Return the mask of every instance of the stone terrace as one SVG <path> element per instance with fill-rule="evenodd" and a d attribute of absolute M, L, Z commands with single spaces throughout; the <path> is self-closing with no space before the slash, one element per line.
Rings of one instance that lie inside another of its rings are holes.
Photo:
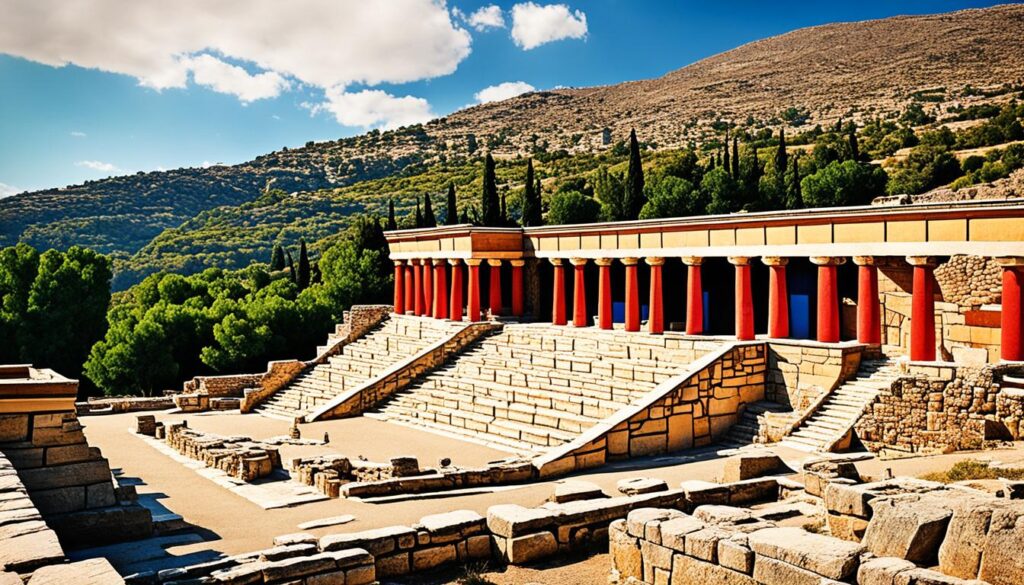
<path fill-rule="evenodd" d="M 502 333 L 481 340 L 460 354 L 453 362 L 436 370 L 367 415 L 449 433 L 518 453 L 539 452 L 570 441 L 601 420 L 642 397 L 660 383 L 683 370 L 690 362 L 720 346 L 718 341 L 689 339 L 674 335 L 655 336 L 617 331 L 580 330 L 537 324 L 508 324 Z"/>
<path fill-rule="evenodd" d="M 465 325 L 409 316 L 393 315 L 363 336 L 343 346 L 338 354 L 328 358 L 326 362 L 315 366 L 301 374 L 290 383 L 256 407 L 256 411 L 264 414 L 292 419 L 305 414 L 329 401 L 341 393 L 354 388 L 377 376 L 396 363 L 410 357 L 459 330 Z"/>

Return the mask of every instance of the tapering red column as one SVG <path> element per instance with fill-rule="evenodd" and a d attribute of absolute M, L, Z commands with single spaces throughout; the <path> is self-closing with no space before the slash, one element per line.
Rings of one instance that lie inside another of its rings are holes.
<path fill-rule="evenodd" d="M 789 326 L 789 311 L 787 277 L 786 267 L 788 263 L 788 258 L 778 257 L 761 257 L 762 262 L 769 267 L 768 332 L 769 338 L 788 338 L 790 333 Z"/>
<path fill-rule="evenodd" d="M 488 259 L 487 261 L 489 268 L 489 307 L 492 317 L 496 317 L 501 316 L 504 312 L 502 297 L 501 272 L 501 265 L 502 261 L 499 259 Z"/>
<path fill-rule="evenodd" d="M 433 266 L 434 273 L 433 280 L 434 289 L 433 294 L 433 307 L 432 314 L 435 319 L 448 319 L 448 314 L 447 281 L 446 270 L 445 266 L 447 262 L 442 259 L 433 259 Z"/>
<path fill-rule="evenodd" d="M 611 277 L 611 259 L 604 258 L 594 260 L 599 268 L 598 312 L 598 325 L 600 329 L 609 330 L 613 328 L 612 302 Z"/>
<path fill-rule="evenodd" d="M 640 331 L 640 317 L 638 277 L 637 266 L 638 258 L 622 258 L 621 260 L 625 267 L 625 330 L 631 332 Z"/>
<path fill-rule="evenodd" d="M 424 259 L 422 262 L 423 278 L 423 299 L 424 315 L 430 317 L 433 315 L 433 274 L 432 259 Z"/>
<path fill-rule="evenodd" d="M 659 257 L 649 257 L 644 260 L 650 267 L 650 290 L 648 324 L 648 332 L 652 334 L 660 334 L 664 332 L 663 298 L 662 291 L 662 268 L 666 259 Z"/>
<path fill-rule="evenodd" d="M 1006 361 L 1024 361 L 1024 347 L 1022 347 L 1022 331 L 1024 324 L 1022 313 L 1022 285 L 1024 285 L 1024 258 L 1018 257 L 996 258 L 996 262 L 1002 266 L 1001 351 L 1001 358 Z"/>
<path fill-rule="evenodd" d="M 393 309 L 396 314 L 404 314 L 405 310 L 405 301 L 404 303 L 405 294 L 404 273 L 405 275 L 404 261 L 400 260 L 394 260 L 394 294 Z"/>
<path fill-rule="evenodd" d="M 412 260 L 414 271 L 414 315 L 421 316 L 425 314 L 423 283 L 423 260 Z"/>
<path fill-rule="evenodd" d="M 881 318 L 880 299 L 878 287 L 878 272 L 874 256 L 859 256 L 853 258 L 854 263 L 858 265 L 857 333 L 858 342 L 865 344 L 881 344 Z"/>
<path fill-rule="evenodd" d="M 585 266 L 588 260 L 585 258 L 573 258 L 569 260 L 574 267 L 574 293 L 573 316 L 573 325 L 576 327 L 586 327 L 588 319 L 585 286 Z"/>
<path fill-rule="evenodd" d="M 839 303 L 837 277 L 837 267 L 845 262 L 845 258 L 839 257 L 810 257 L 811 262 L 818 266 L 817 283 L 817 341 L 827 343 L 837 343 L 840 339 L 839 310 Z"/>
<path fill-rule="evenodd" d="M 512 315 L 520 319 L 524 314 L 523 268 L 525 264 L 525 260 L 510 260 L 511 270 L 512 300 Z"/>
<path fill-rule="evenodd" d="M 750 274 L 750 257 L 729 257 L 728 261 L 735 266 L 735 333 L 737 340 L 743 341 L 755 339 L 753 303 Z"/>
<path fill-rule="evenodd" d="M 913 285 L 912 292 L 910 356 L 911 361 L 936 361 L 936 346 L 935 331 L 933 258 L 924 256 L 907 256 L 907 262 L 913 266 Z"/>
<path fill-rule="evenodd" d="M 564 270 L 561 258 L 551 258 L 550 260 L 553 265 L 553 292 L 552 315 L 552 323 L 555 325 L 566 325 L 565 286 Z"/>
<path fill-rule="evenodd" d="M 469 267 L 468 284 L 467 320 L 473 322 L 481 320 L 480 289 L 480 282 L 479 269 L 482 259 L 466 259 L 466 263 Z"/>
<path fill-rule="evenodd" d="M 463 270 L 459 259 L 451 259 L 449 262 L 452 268 L 451 288 L 449 314 L 449 318 L 454 321 L 461 321 L 463 316 Z"/>
<path fill-rule="evenodd" d="M 404 284 L 405 289 L 404 300 L 404 314 L 415 314 L 415 289 L 414 285 L 415 277 L 415 268 L 412 260 L 406 261 Z"/>
<path fill-rule="evenodd" d="M 702 270 L 703 257 L 682 257 L 683 262 L 687 265 L 686 334 L 691 335 L 701 335 L 703 331 L 704 310 L 703 305 Z"/>

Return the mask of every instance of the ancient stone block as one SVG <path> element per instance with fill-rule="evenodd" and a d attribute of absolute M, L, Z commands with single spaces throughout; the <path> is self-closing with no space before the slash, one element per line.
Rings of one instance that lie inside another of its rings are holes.
<path fill-rule="evenodd" d="M 473 511 L 467 510 L 457 510 L 451 512 L 425 516 L 420 520 L 419 525 L 421 526 L 433 535 L 457 534 L 472 528 L 482 528 L 486 521 L 484 517 Z"/>
<path fill-rule="evenodd" d="M 836 581 L 823 579 L 821 575 L 779 560 L 757 554 L 755 558 L 755 562 L 752 576 L 754 581 L 760 585 L 839 585 Z"/>
<path fill-rule="evenodd" d="M 863 546 L 827 536 L 811 533 L 799 528 L 791 527 L 779 527 L 760 530 L 748 535 L 748 545 L 757 555 L 781 561 L 831 579 L 842 580 L 853 574 L 857 568 L 859 556 L 864 550 Z"/>
<path fill-rule="evenodd" d="M 864 543 L 868 550 L 879 556 L 892 556 L 909 560 L 916 563 L 931 563 L 936 557 L 952 513 L 949 509 L 937 506 L 935 500 L 920 501 L 914 496 L 879 498 L 871 502 L 874 513 L 865 534 Z"/>
<path fill-rule="evenodd" d="M 728 538 L 730 534 L 720 529 L 713 527 L 709 527 L 687 534 L 685 538 L 685 553 L 689 556 L 715 563 L 717 562 L 717 556 L 718 542 L 723 539 Z"/>
<path fill-rule="evenodd" d="M 654 508 L 639 508 L 629 512 L 626 519 L 626 528 L 628 533 L 632 536 L 643 538 L 646 532 L 647 526 L 650 523 L 665 521 L 682 515 L 679 511 Z"/>
<path fill-rule="evenodd" d="M 388 554 L 395 550 L 399 538 L 411 536 L 415 537 L 416 531 L 411 528 L 403 526 L 393 526 L 365 531 L 356 533 L 326 535 L 320 539 L 319 546 L 321 551 L 336 551 L 351 548 L 363 548 L 376 557 Z"/>
<path fill-rule="evenodd" d="M 565 503 L 573 501 L 602 498 L 606 497 L 601 488 L 596 484 L 589 482 L 577 480 L 566 480 L 556 484 L 553 496 L 553 501 L 560 503 Z"/>
<path fill-rule="evenodd" d="M 717 558 L 720 565 L 727 568 L 746 574 L 752 573 L 754 562 L 754 553 L 748 546 L 732 538 L 720 540 L 718 543 Z"/>
<path fill-rule="evenodd" d="M 668 484 L 662 479 L 639 477 L 619 480 L 616 485 L 616 489 L 621 493 L 628 496 L 655 492 L 668 491 Z"/>
<path fill-rule="evenodd" d="M 689 515 L 685 515 L 662 522 L 660 526 L 661 540 L 662 545 L 670 548 L 678 552 L 685 552 L 685 541 L 688 534 L 701 530 L 707 527 L 705 523 Z"/>
<path fill-rule="evenodd" d="M 487 511 L 487 526 L 493 534 L 508 538 L 537 531 L 553 525 L 557 516 L 554 512 L 541 508 L 533 508 L 529 509 L 518 505 L 509 504 L 489 507 Z"/>
<path fill-rule="evenodd" d="M 1021 552 L 1021 544 L 1024 540 L 1024 516 L 1012 510 L 993 510 L 987 539 L 985 544 L 978 578 L 994 585 L 1006 585 L 1024 583 L 1024 556 Z"/>
<path fill-rule="evenodd" d="M 771 454 L 758 455 L 740 455 L 728 458 L 724 468 L 722 481 L 725 483 L 738 481 L 760 477 L 774 473 L 786 467 L 777 455 Z"/>
<path fill-rule="evenodd" d="M 868 525 L 868 521 L 860 517 L 829 513 L 827 516 L 827 522 L 830 534 L 835 537 L 850 541 L 861 542 Z"/>
<path fill-rule="evenodd" d="M 686 556 L 682 554 L 675 554 L 673 558 L 673 566 L 671 578 L 671 585 L 713 584 L 718 585 L 759 585 L 752 577 L 725 567 Z"/>
<path fill-rule="evenodd" d="M 505 552 L 507 562 L 517 565 L 529 563 L 546 558 L 556 553 L 558 549 L 557 541 L 551 532 L 542 532 L 534 534 L 517 537 L 508 540 Z"/>
<path fill-rule="evenodd" d="M 911 562 L 893 557 L 875 557 L 861 563 L 857 573 L 857 585 L 895 585 L 896 575 L 917 567 Z"/>
<path fill-rule="evenodd" d="M 427 548 L 413 551 L 412 556 L 413 570 L 418 571 L 431 569 L 456 560 L 456 547 L 451 544 Z"/>
<path fill-rule="evenodd" d="M 333 557 L 325 553 L 304 557 L 291 558 L 264 564 L 262 570 L 263 577 L 266 582 L 275 582 L 296 579 L 319 573 L 333 572 L 337 565 Z"/>
<path fill-rule="evenodd" d="M 982 555 L 993 512 L 991 508 L 979 502 L 975 504 L 969 503 L 957 506 L 954 510 L 938 553 L 939 569 L 945 574 L 966 579 L 976 579 L 979 573 Z"/>
<path fill-rule="evenodd" d="M 617 570 L 623 578 L 633 578 L 639 580 L 643 578 L 642 568 L 643 564 L 639 539 L 629 536 L 626 530 L 624 520 L 616 520 L 609 528 L 609 550 L 613 569 Z"/>
<path fill-rule="evenodd" d="M 729 506 L 711 505 L 702 505 L 695 509 L 693 515 L 700 520 L 709 524 L 734 524 L 754 521 L 751 512 L 747 509 Z"/>
<path fill-rule="evenodd" d="M 75 583 L 83 585 L 110 585 L 123 584 L 124 581 L 107 559 L 97 558 L 63 564 L 59 564 L 43 567 L 35 571 L 28 583 L 32 585 L 64 585 L 70 583 Z"/>
<path fill-rule="evenodd" d="M 29 415 L 25 414 L 6 414 L 0 416 L 0 442 L 18 442 L 27 440 L 28 436 L 29 422 Z"/>

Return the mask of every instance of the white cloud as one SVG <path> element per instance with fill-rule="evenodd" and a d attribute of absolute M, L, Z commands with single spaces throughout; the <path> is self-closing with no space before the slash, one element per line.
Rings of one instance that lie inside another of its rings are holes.
<path fill-rule="evenodd" d="M 8 197 L 22 192 L 23 190 L 13 186 L 0 182 L 0 198 Z"/>
<path fill-rule="evenodd" d="M 100 172 L 112 173 L 123 172 L 120 168 L 110 163 L 94 160 L 82 160 L 75 163 L 76 166 Z"/>
<path fill-rule="evenodd" d="M 64 0 L 16 0 L 6 3 L 0 25 L 0 52 L 56 67 L 69 64 L 132 76 L 145 86 L 160 89 L 187 87 L 190 74 L 195 82 L 249 101 L 275 95 L 288 87 L 288 80 L 323 89 L 361 84 L 403 83 L 451 74 L 470 53 L 471 34 L 453 21 L 444 0 L 389 0 L 383 3 L 360 0 L 218 0 L 180 0 L 173 2 L 102 0 L 69 3 Z M 245 63 L 247 70 L 227 62 Z"/>
<path fill-rule="evenodd" d="M 70 136 L 77 138 L 84 138 L 88 135 L 86 133 L 79 131 L 70 131 Z"/>
<path fill-rule="evenodd" d="M 347 92 L 342 86 L 326 90 L 326 103 L 308 106 L 314 114 L 323 111 L 331 113 L 340 124 L 347 126 L 357 126 L 365 128 L 376 127 L 392 129 L 407 125 L 425 122 L 435 117 L 428 102 L 424 99 L 412 96 L 397 97 L 381 90 L 364 90 L 357 92 Z"/>
<path fill-rule="evenodd" d="M 512 26 L 511 35 L 516 45 L 525 50 L 529 50 L 549 42 L 570 38 L 577 39 L 586 37 L 587 32 L 586 14 L 579 10 L 571 10 L 566 4 L 539 5 L 533 2 L 515 4 L 512 9 Z"/>
<path fill-rule="evenodd" d="M 487 87 L 476 93 L 473 97 L 480 103 L 484 103 L 504 100 L 529 92 L 535 91 L 536 88 L 526 82 L 518 81 L 513 82 L 505 82 L 500 84 Z"/>
<path fill-rule="evenodd" d="M 289 82 L 278 73 L 270 71 L 252 75 L 241 67 L 227 63 L 208 54 L 203 54 L 190 60 L 189 63 L 195 83 L 211 88 L 216 92 L 235 95 L 242 103 L 248 103 L 256 100 L 276 97 L 290 86 Z"/>
<path fill-rule="evenodd" d="M 505 22 L 503 13 L 500 7 L 496 5 L 489 5 L 480 8 L 471 14 L 466 20 L 475 30 L 482 32 L 492 28 L 505 28 Z"/>

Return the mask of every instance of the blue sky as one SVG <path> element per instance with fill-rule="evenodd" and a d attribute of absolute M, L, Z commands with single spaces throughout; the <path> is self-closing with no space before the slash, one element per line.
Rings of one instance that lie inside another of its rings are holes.
<path fill-rule="evenodd" d="M 281 147 L 359 134 L 372 127 L 386 127 L 448 113 L 475 102 L 483 89 L 517 81 L 517 87 L 589 86 L 657 76 L 743 43 L 810 25 L 994 5 L 999 2 L 954 1 L 758 2 L 739 1 L 697 2 L 594 0 L 570 2 L 488 2 L 417 0 L 305 0 L 303 7 L 269 0 L 255 0 L 242 9 L 231 4 L 243 0 L 221 0 L 222 15 L 201 0 L 182 0 L 176 12 L 147 11 L 129 0 L 89 0 L 81 11 L 69 11 L 61 0 L 13 0 L 0 24 L 0 194 L 65 185 L 130 172 L 243 161 Z"/>

